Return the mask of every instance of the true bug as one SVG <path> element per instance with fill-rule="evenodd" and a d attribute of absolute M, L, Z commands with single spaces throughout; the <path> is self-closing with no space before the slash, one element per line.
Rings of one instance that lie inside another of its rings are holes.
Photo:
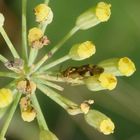
<path fill-rule="evenodd" d="M 91 76 L 100 74 L 104 72 L 104 69 L 103 68 L 96 65 L 92 65 L 89 64 L 85 65 L 77 67 L 69 67 L 65 70 L 62 72 L 63 77 L 76 78 L 81 77 L 82 78 L 86 76 Z"/>

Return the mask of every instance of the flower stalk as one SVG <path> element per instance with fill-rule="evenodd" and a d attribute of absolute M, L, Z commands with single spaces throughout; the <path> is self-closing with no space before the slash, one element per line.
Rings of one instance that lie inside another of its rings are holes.
<path fill-rule="evenodd" d="M 3 139 L 4 138 L 8 128 L 12 119 L 14 114 L 19 102 L 21 95 L 20 93 L 16 93 L 15 98 L 15 99 L 10 110 L 8 114 L 8 116 L 1 131 L 0 134 L 0 138 Z"/>
<path fill-rule="evenodd" d="M 64 45 L 64 43 L 74 35 L 79 29 L 76 25 L 75 27 L 70 30 L 70 32 L 68 32 L 68 33 L 58 44 L 53 47 L 53 48 L 50 52 L 52 55 L 59 50 L 62 45 Z"/>
<path fill-rule="evenodd" d="M 33 105 L 37 113 L 37 119 L 39 126 L 41 130 L 49 130 L 47 124 L 43 115 L 39 104 L 36 96 L 34 92 L 31 97 L 31 99 L 33 103 Z"/>
<path fill-rule="evenodd" d="M 20 58 L 20 57 L 13 45 L 8 36 L 3 27 L 0 27 L 0 31 L 2 35 L 8 46 L 14 58 Z"/>
<path fill-rule="evenodd" d="M 57 65 L 70 59 L 69 55 L 66 55 L 61 58 L 57 59 L 57 60 L 52 62 L 52 63 L 46 65 L 41 68 L 40 71 L 45 71 Z"/>
<path fill-rule="evenodd" d="M 25 59 L 27 63 L 28 58 L 28 54 L 27 41 L 27 26 L 26 15 L 26 11 L 27 7 L 26 9 L 27 1 L 28 0 L 22 0 L 22 51 L 23 55 L 22 53 L 24 59 Z"/>
<path fill-rule="evenodd" d="M 6 63 L 8 60 L 8 59 L 4 57 L 4 56 L 0 54 L 0 60 L 2 63 Z"/>

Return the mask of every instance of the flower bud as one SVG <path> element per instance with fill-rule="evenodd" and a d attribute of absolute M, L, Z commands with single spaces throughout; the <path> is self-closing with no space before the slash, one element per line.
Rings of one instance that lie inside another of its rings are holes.
<path fill-rule="evenodd" d="M 91 76 L 85 79 L 84 82 L 89 90 L 93 91 L 97 91 L 104 90 L 104 89 L 101 85 L 98 79 L 100 77 L 97 75 L 95 76 Z"/>
<path fill-rule="evenodd" d="M 117 78 L 112 74 L 106 73 L 102 73 L 101 75 L 100 73 L 99 79 L 97 80 L 99 80 L 102 87 L 109 90 L 112 90 L 116 87 L 117 83 Z"/>
<path fill-rule="evenodd" d="M 104 2 L 99 2 L 96 7 L 95 12 L 96 17 L 102 22 L 108 21 L 109 17 L 110 19 L 111 12 L 110 7 L 111 9 L 111 4 L 108 4 Z"/>
<path fill-rule="evenodd" d="M 77 44 L 73 46 L 72 47 L 70 50 L 69 55 L 71 59 L 79 61 L 79 60 L 83 60 L 88 58 L 92 56 L 94 53 L 95 55 L 96 50 L 95 46 L 92 42 L 88 41 L 84 42 L 80 44 Z"/>
<path fill-rule="evenodd" d="M 58 139 L 55 134 L 54 135 L 51 131 L 47 130 L 42 130 L 40 133 L 40 139 L 38 140 L 58 140 Z"/>
<path fill-rule="evenodd" d="M 53 18 L 53 13 L 50 7 L 46 4 L 39 4 L 39 5 L 35 7 L 34 12 L 35 10 L 36 20 L 38 22 L 45 22 L 46 24 L 50 24 L 52 22 Z"/>
<path fill-rule="evenodd" d="M 0 27 L 3 27 L 5 19 L 2 13 L 0 13 Z"/>
<path fill-rule="evenodd" d="M 32 110 L 22 111 L 21 112 L 21 116 L 24 121 L 29 122 L 33 121 L 35 119 L 36 115 L 36 112 L 33 108 Z"/>
<path fill-rule="evenodd" d="M 124 58 L 116 58 L 105 60 L 100 63 L 99 62 L 99 66 L 103 67 L 105 72 L 114 74 L 116 76 L 131 76 L 136 70 L 135 65 L 132 61 L 132 60 L 127 57 L 122 57 Z"/>
<path fill-rule="evenodd" d="M 33 42 L 37 41 L 43 37 L 43 31 L 40 29 L 36 27 L 32 28 L 29 30 L 28 38 L 29 44 L 30 45 L 32 45 Z"/>
<path fill-rule="evenodd" d="M 112 90 L 116 87 L 117 83 L 117 79 L 116 78 L 113 74 L 106 73 L 102 73 L 99 75 L 91 76 L 85 79 L 84 81 L 88 89 L 92 91 L 98 91 L 108 89 L 108 90 Z"/>
<path fill-rule="evenodd" d="M 19 92 L 26 94 L 30 94 L 35 92 L 36 88 L 36 84 L 32 81 L 26 80 L 21 80 L 23 81 L 19 81 L 17 84 L 17 88 Z"/>
<path fill-rule="evenodd" d="M 8 106 L 13 100 L 13 95 L 11 90 L 9 89 L 3 88 L 1 89 L 0 90 L 0 108 L 4 108 Z"/>
<path fill-rule="evenodd" d="M 111 5 L 104 2 L 99 2 L 96 7 L 93 7 L 82 14 L 77 18 L 76 25 L 79 29 L 85 30 L 90 28 L 102 22 L 103 22 L 107 21 L 110 17 L 111 13 L 110 6 L 111 8 Z"/>
<path fill-rule="evenodd" d="M 85 119 L 88 124 L 96 129 L 106 135 L 108 135 L 114 132 L 115 127 L 114 124 L 109 117 L 108 117 L 102 113 L 96 110 L 91 110 L 85 115 Z"/>
<path fill-rule="evenodd" d="M 118 67 L 120 72 L 124 75 L 127 76 L 131 76 L 136 70 L 134 63 L 128 58 L 126 57 L 122 58 L 121 58 L 118 63 Z"/>

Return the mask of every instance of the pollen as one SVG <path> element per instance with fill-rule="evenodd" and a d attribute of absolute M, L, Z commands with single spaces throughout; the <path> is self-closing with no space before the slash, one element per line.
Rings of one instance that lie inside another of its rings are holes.
<path fill-rule="evenodd" d="M 3 108 L 8 106 L 13 100 L 13 95 L 11 90 L 9 89 L 3 88 L 1 89 L 0 90 L 0 108 Z"/>
<path fill-rule="evenodd" d="M 103 22 L 108 21 L 109 17 L 110 19 L 111 12 L 110 7 L 111 9 L 111 4 L 108 4 L 104 2 L 99 2 L 97 5 L 95 14 L 100 21 Z"/>

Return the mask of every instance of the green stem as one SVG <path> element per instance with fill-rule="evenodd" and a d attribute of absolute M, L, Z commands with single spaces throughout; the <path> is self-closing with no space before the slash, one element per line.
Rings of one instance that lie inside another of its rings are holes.
<path fill-rule="evenodd" d="M 84 81 L 80 79 L 75 79 L 67 77 L 63 77 L 58 75 L 49 75 L 48 72 L 46 73 L 39 73 L 34 75 L 35 78 L 40 79 L 41 79 L 54 82 L 61 82 L 62 84 L 62 82 L 71 84 L 76 85 L 83 85 L 84 83 Z"/>
<path fill-rule="evenodd" d="M 18 78 L 18 75 L 16 73 L 4 72 L 0 72 L 0 77 L 5 77 L 14 78 L 14 79 Z"/>
<path fill-rule="evenodd" d="M 40 90 L 49 97 L 53 100 L 63 108 L 67 111 L 69 112 L 69 109 L 73 109 L 73 111 L 77 112 L 74 114 L 77 114 L 82 113 L 78 105 L 77 104 L 62 96 L 51 89 L 43 85 L 39 84 L 37 84 L 38 89 Z"/>
<path fill-rule="evenodd" d="M 31 66 L 34 62 L 37 56 L 38 52 L 38 50 L 33 48 L 31 48 L 30 51 L 29 59 L 28 66 Z"/>
<path fill-rule="evenodd" d="M 26 15 L 26 11 L 27 7 L 26 9 L 27 4 L 27 0 L 22 0 L 22 49 L 23 57 L 26 61 L 26 63 L 28 59 L 28 55 L 27 40 L 27 26 Z"/>
<path fill-rule="evenodd" d="M 44 117 L 42 113 L 41 109 L 36 96 L 34 92 L 34 95 L 33 93 L 31 97 L 33 105 L 35 109 L 37 112 L 37 117 L 38 123 L 40 127 L 40 129 L 45 130 L 49 130 Z"/>
<path fill-rule="evenodd" d="M 44 0 L 44 3 L 48 4 L 50 0 Z"/>
<path fill-rule="evenodd" d="M 34 79 L 36 83 L 37 83 L 49 86 L 50 87 L 51 87 L 60 91 L 63 91 L 64 89 L 64 88 L 58 85 L 43 79 Z"/>
<path fill-rule="evenodd" d="M 48 55 L 45 55 L 34 67 L 31 71 L 30 74 L 34 73 L 35 72 L 45 63 L 48 58 Z"/>
<path fill-rule="evenodd" d="M 70 31 L 58 44 L 50 51 L 52 55 L 57 51 L 58 51 L 63 44 L 71 37 L 80 29 L 76 26 L 74 28 L 73 27 L 71 31 L 70 29 Z"/>
<path fill-rule="evenodd" d="M 31 66 L 34 62 L 38 54 L 38 50 L 33 48 L 30 49 L 29 61 L 28 66 Z M 47 26 L 44 24 L 39 24 L 38 26 L 43 32 L 44 34 Z M 49 2 L 49 0 L 44 0 L 44 3 L 48 4 Z"/>
<path fill-rule="evenodd" d="M 66 55 L 61 58 L 56 60 L 51 63 L 46 65 L 39 70 L 41 71 L 45 71 L 61 63 L 70 59 L 69 55 Z"/>
<path fill-rule="evenodd" d="M 10 111 L 4 125 L 2 129 L 0 134 L 0 138 L 3 139 L 4 138 L 9 126 L 14 114 L 20 99 L 21 95 L 20 93 L 17 93 L 15 99 L 13 103 Z"/>
<path fill-rule="evenodd" d="M 1 62 L 6 63 L 8 61 L 4 56 L 0 54 L 0 60 Z"/>
<path fill-rule="evenodd" d="M 15 59 L 16 58 L 20 58 L 17 52 L 9 38 L 3 27 L 1 27 L 0 30 L 1 33 L 9 48 L 11 52 Z"/>

